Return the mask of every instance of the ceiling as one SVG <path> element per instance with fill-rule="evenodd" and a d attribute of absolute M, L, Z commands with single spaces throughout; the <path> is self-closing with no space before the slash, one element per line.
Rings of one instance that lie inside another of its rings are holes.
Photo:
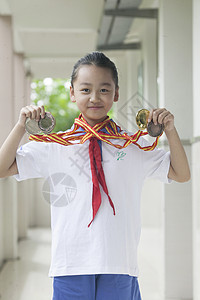
<path fill-rule="evenodd" d="M 13 45 L 15 53 L 23 53 L 26 67 L 32 74 L 34 78 L 55 77 L 69 77 L 73 66 L 77 59 L 89 52 L 99 49 L 103 49 L 107 45 L 123 43 L 133 21 L 133 17 L 121 17 L 106 15 L 105 12 L 109 9 L 137 8 L 143 0 L 60 0 L 0 0 L 0 15 L 12 15 L 13 33 Z"/>
<path fill-rule="evenodd" d="M 119 43 L 123 43 L 124 40 L 126 36 L 133 21 L 133 18 L 121 17 L 110 16 L 105 14 L 105 11 L 111 9 L 116 10 L 128 8 L 128 9 L 133 8 L 138 8 L 142 1 L 143 0 L 120 0 L 122 1 L 114 0 L 106 0 L 105 3 L 103 15 L 101 23 L 100 30 L 98 38 L 98 44 L 96 45 L 100 46 Z"/>

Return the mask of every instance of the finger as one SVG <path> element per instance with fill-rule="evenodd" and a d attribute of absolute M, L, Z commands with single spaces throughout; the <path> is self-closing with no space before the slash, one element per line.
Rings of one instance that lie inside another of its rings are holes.
<path fill-rule="evenodd" d="M 148 123 L 151 122 L 151 121 L 153 117 L 153 109 L 152 109 L 149 114 L 148 119 Z"/>
<path fill-rule="evenodd" d="M 166 111 L 161 112 L 158 116 L 158 123 L 162 124 L 165 118 L 169 115 L 170 115 L 170 112 L 165 110 Z"/>
<path fill-rule="evenodd" d="M 33 105 L 31 105 L 27 108 L 30 110 L 31 114 L 30 118 L 33 120 L 37 119 L 36 118 L 37 112 L 37 107 Z"/>
<path fill-rule="evenodd" d="M 37 122 L 38 120 L 39 122 L 41 115 L 41 107 L 40 106 L 36 106 L 32 105 L 33 108 L 36 114 L 35 118 Z"/>
<path fill-rule="evenodd" d="M 45 111 L 44 106 L 37 106 L 31 105 L 31 106 L 34 110 L 36 114 L 35 118 L 38 122 L 41 116 L 42 119 L 43 118 L 45 117 Z"/>
<path fill-rule="evenodd" d="M 20 114 L 21 116 L 25 116 L 27 118 L 31 116 L 31 113 L 29 109 L 27 108 L 29 107 L 23 107 L 21 110 Z"/>
<path fill-rule="evenodd" d="M 32 105 L 30 105 L 30 110 L 32 114 L 32 118 L 36 120 L 37 121 L 41 120 L 40 119 L 40 117 L 44 117 L 45 114 L 44 107 Z"/>
<path fill-rule="evenodd" d="M 165 117 L 163 121 L 164 126 L 166 127 L 166 125 L 170 123 L 174 124 L 174 118 L 173 114 L 170 113 L 170 114 Z"/>
<path fill-rule="evenodd" d="M 45 116 L 45 109 L 43 105 L 41 107 L 40 105 L 41 113 L 41 118 L 44 118 Z"/>
<path fill-rule="evenodd" d="M 36 109 L 36 121 L 39 121 L 40 119 L 41 109 L 42 108 L 38 107 Z"/>
<path fill-rule="evenodd" d="M 158 109 L 157 109 L 153 111 L 153 119 L 152 119 L 154 124 L 157 125 L 158 113 Z"/>
<path fill-rule="evenodd" d="M 166 109 L 162 108 L 158 108 L 160 109 L 155 109 L 153 112 L 153 122 L 156 126 L 159 122 L 158 120 L 159 118 L 159 117 L 162 113 L 166 111 Z"/>

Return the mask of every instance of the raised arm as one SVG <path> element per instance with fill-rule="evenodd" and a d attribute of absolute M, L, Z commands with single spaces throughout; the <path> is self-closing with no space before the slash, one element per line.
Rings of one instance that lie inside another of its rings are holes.
<path fill-rule="evenodd" d="M 38 107 L 33 105 L 30 105 L 25 107 L 21 109 L 19 119 L 17 123 L 3 144 L 0 150 L 0 178 L 11 176 L 19 173 L 18 172 L 16 161 L 16 152 L 20 142 L 25 132 L 25 122 L 27 117 L 29 117 L 38 121 L 39 121 L 40 115 L 41 115 L 42 119 L 45 115 L 45 111 L 43 106 Z"/>
<path fill-rule="evenodd" d="M 148 121 L 149 121 L 153 120 L 154 124 L 160 123 L 160 124 L 164 123 L 164 129 L 166 136 L 167 137 L 170 149 L 170 167 L 168 175 L 168 178 L 172 179 L 178 182 L 185 182 L 189 180 L 190 178 L 190 170 L 186 154 L 182 145 L 178 134 L 176 129 L 174 125 L 174 116 L 168 111 L 164 108 L 160 109 L 156 109 L 150 112 Z"/>

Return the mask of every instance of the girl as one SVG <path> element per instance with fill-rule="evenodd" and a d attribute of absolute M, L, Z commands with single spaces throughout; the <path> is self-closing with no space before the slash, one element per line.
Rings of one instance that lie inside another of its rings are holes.
<path fill-rule="evenodd" d="M 141 137 L 141 132 L 131 135 L 124 131 L 113 121 L 107 115 L 114 102 L 118 101 L 119 95 L 118 77 L 117 70 L 113 62 L 101 52 L 93 52 L 80 59 L 75 65 L 72 73 L 70 93 L 72 101 L 76 103 L 81 113 L 70 130 L 62 133 L 29 137 L 32 141 L 24 145 L 17 150 L 19 143 L 25 132 L 25 122 L 27 117 L 37 120 L 44 117 L 45 111 L 43 106 L 39 107 L 31 105 L 23 108 L 20 113 L 19 120 L 0 150 L 0 176 L 4 177 L 14 175 L 17 180 L 42 177 L 56 181 L 56 174 L 66 174 L 75 184 L 76 193 L 72 201 L 68 201 L 61 205 L 55 205 L 52 198 L 51 213 L 52 237 L 52 260 L 49 275 L 54 278 L 54 287 L 53 300 L 141 300 L 138 282 L 137 250 L 140 234 L 140 198 L 142 186 L 146 177 L 155 177 L 166 183 L 172 180 L 184 182 L 190 179 L 190 172 L 186 156 L 174 125 L 174 117 L 168 110 L 159 108 L 151 111 L 148 121 L 163 124 L 170 148 L 170 152 L 155 148 L 156 144 L 149 145 L 145 139 Z M 62 195 L 63 189 L 57 192 Z"/>

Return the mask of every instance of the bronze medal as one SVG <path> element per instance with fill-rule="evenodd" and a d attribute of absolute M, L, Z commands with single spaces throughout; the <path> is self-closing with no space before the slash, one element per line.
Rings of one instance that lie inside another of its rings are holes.
<path fill-rule="evenodd" d="M 138 111 L 136 117 L 136 122 L 140 130 L 148 129 L 147 130 L 148 134 L 153 137 L 156 137 L 161 135 L 164 129 L 164 125 L 163 124 L 159 124 L 155 125 L 152 121 L 148 123 L 148 117 L 150 112 L 146 109 L 142 109 Z"/>
<path fill-rule="evenodd" d="M 153 137 L 157 137 L 161 135 L 164 129 L 164 125 L 163 124 L 159 124 L 155 125 L 152 121 L 148 123 L 147 126 L 147 131 L 149 135 Z"/>

